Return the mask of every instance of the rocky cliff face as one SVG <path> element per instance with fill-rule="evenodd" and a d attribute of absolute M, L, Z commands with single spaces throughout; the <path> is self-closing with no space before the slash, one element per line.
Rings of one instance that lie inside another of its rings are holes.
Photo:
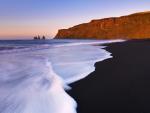
<path fill-rule="evenodd" d="M 87 39 L 93 38 L 91 39 L 116 39 L 120 38 L 127 39 L 137 39 L 150 38 L 150 12 L 143 12 L 141 13 L 137 13 L 126 16 L 118 17 L 106 18 L 98 20 L 93 20 L 89 23 L 81 24 L 68 29 L 63 29 L 59 30 L 57 36 L 56 34 L 55 38 L 60 38 L 80 39 L 82 38 Z"/>

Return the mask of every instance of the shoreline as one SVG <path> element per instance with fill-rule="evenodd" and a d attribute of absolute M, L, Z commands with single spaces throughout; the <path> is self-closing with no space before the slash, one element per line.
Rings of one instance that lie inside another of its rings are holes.
<path fill-rule="evenodd" d="M 149 54 L 150 46 L 150 40 L 145 39 L 147 40 L 131 40 L 119 43 L 105 44 L 107 47 L 104 49 L 111 53 L 112 53 L 113 58 L 105 60 L 101 62 L 97 62 L 95 65 L 96 68 L 94 72 L 92 72 L 89 76 L 82 80 L 81 80 L 69 85 L 72 87 L 72 90 L 67 91 L 77 102 L 78 104 L 77 113 L 96 113 L 94 112 L 101 113 L 111 113 L 115 112 L 122 113 L 130 113 L 130 112 L 134 113 L 146 112 L 150 112 L 150 73 L 149 69 L 150 65 L 150 52 Z"/>

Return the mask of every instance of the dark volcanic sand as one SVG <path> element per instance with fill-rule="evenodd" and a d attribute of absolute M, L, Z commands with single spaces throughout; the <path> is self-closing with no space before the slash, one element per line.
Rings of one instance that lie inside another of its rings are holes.
<path fill-rule="evenodd" d="M 77 109 L 78 113 L 133 113 L 139 113 L 143 112 L 150 113 L 150 40 L 133 40 L 121 43 L 108 44 L 108 46 L 106 50 L 112 53 L 113 57 L 112 59 L 108 59 L 102 62 L 99 62 L 95 64 L 96 70 L 92 73 L 86 78 L 75 83 L 71 84 L 72 90 L 68 91 L 69 94 L 76 100 L 78 104 L 78 108 Z"/>

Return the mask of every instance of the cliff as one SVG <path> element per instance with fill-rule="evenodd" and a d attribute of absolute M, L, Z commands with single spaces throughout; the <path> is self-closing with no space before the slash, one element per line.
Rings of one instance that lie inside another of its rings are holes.
<path fill-rule="evenodd" d="M 61 39 L 61 38 L 80 39 L 82 38 L 87 39 L 116 39 L 120 38 L 127 39 L 139 39 L 150 38 L 150 11 L 148 12 L 142 12 L 129 15 L 125 16 L 117 17 L 106 18 L 97 20 L 92 20 L 91 22 L 82 24 L 72 27 L 68 29 L 63 29 L 59 30 L 55 38 Z"/>

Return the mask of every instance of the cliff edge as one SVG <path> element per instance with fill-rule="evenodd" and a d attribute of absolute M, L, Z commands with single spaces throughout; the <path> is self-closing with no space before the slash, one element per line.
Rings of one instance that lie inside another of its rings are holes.
<path fill-rule="evenodd" d="M 117 17 L 106 18 L 97 20 L 92 20 L 91 22 L 82 24 L 72 27 L 68 29 L 63 29 L 59 30 L 55 38 L 60 39 L 66 39 L 64 38 L 73 39 L 116 39 L 120 38 L 125 39 L 141 39 L 150 38 L 150 11 L 146 11 L 148 12 L 142 12 L 129 15 L 125 16 Z"/>

